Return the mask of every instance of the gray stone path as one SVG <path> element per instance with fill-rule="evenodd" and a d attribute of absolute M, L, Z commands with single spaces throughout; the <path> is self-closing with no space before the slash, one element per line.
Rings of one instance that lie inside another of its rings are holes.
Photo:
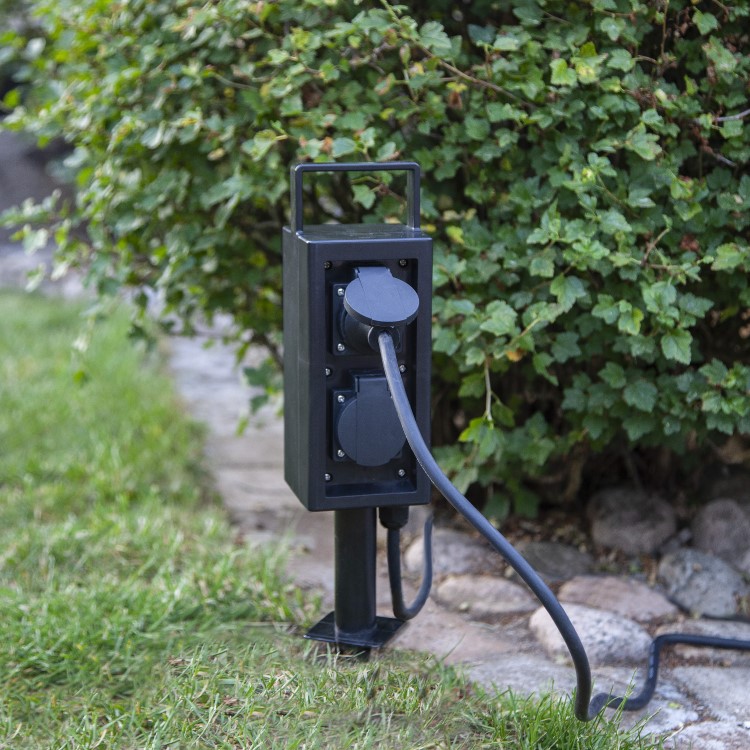
<path fill-rule="evenodd" d="M 307 513 L 284 484 L 282 468 L 282 423 L 271 408 L 254 417 L 245 433 L 237 436 L 235 427 L 252 394 L 242 383 L 231 352 L 205 335 L 191 340 L 173 339 L 170 343 L 170 367 L 189 413 L 207 425 L 206 459 L 229 515 L 250 545 L 285 543 L 292 552 L 288 573 L 299 587 L 322 595 L 324 609 L 332 607 L 333 553 L 332 513 Z M 574 687 L 573 669 L 560 653 L 555 633 L 545 626 L 543 613 L 535 612 L 531 601 L 504 572 L 495 555 L 478 540 L 462 529 L 438 529 L 435 538 L 437 578 L 433 595 L 422 613 L 405 628 L 390 648 L 426 651 L 449 664 L 459 665 L 472 679 L 501 691 L 510 688 L 524 695 L 551 689 L 568 694 Z M 712 750 L 748 750 L 750 743 L 750 654 L 678 648 L 666 659 L 655 698 L 646 711 L 624 716 L 626 726 L 653 714 L 647 730 L 667 736 L 666 748 Z M 662 596 L 636 583 L 581 575 L 564 586 L 562 598 L 574 605 L 570 612 L 586 646 L 596 658 L 593 671 L 598 689 L 623 692 L 632 681 L 639 687 L 645 664 L 644 633 L 685 630 L 750 639 L 750 625 L 735 622 L 685 621 Z M 40 166 L 11 135 L 0 133 L 0 210 L 23 199 L 30 192 L 41 198 L 50 183 Z M 0 234 L 0 287 L 23 285 L 24 273 L 50 254 L 30 258 L 4 234 Z M 381 552 L 377 595 L 381 613 L 389 614 L 388 586 Z M 419 540 L 406 554 L 407 566 L 419 567 Z M 75 279 L 63 281 L 63 292 L 71 294 L 80 288 Z M 417 510 L 411 530 L 419 529 L 424 510 Z"/>

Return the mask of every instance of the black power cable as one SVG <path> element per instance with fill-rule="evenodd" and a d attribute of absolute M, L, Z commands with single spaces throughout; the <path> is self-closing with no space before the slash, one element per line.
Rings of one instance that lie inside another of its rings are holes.
<path fill-rule="evenodd" d="M 380 507 L 379 512 L 380 522 L 387 530 L 387 550 L 388 570 L 393 612 L 396 618 L 405 621 L 412 619 L 419 613 L 424 606 L 429 596 L 433 578 L 432 549 L 432 535 L 433 519 L 431 515 L 424 524 L 423 537 L 424 543 L 422 583 L 412 604 L 408 605 L 404 602 L 401 569 L 400 531 L 408 520 L 408 507 Z"/>
<path fill-rule="evenodd" d="M 662 646 L 680 644 L 728 649 L 750 650 L 750 641 L 673 633 L 661 635 L 654 639 L 650 648 L 647 679 L 641 692 L 631 697 L 620 697 L 605 693 L 598 694 L 591 699 L 592 683 L 589 661 L 580 638 L 567 614 L 553 593 L 532 567 L 508 541 L 451 483 L 433 458 L 421 434 L 413 414 L 402 380 L 391 334 L 382 328 L 378 335 L 378 345 L 386 377 L 394 404 L 408 443 L 420 464 L 434 485 L 455 509 L 471 523 L 506 560 L 528 586 L 544 607 L 557 627 L 570 653 L 576 673 L 577 683 L 574 706 L 575 716 L 582 721 L 590 721 L 605 707 L 635 710 L 643 708 L 653 696 L 658 674 L 659 656 Z"/>

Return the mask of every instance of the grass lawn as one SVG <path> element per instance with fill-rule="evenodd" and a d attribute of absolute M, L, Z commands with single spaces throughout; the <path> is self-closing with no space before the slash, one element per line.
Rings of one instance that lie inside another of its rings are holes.
<path fill-rule="evenodd" d="M 297 630 L 318 615 L 281 577 L 281 556 L 272 550 L 260 554 L 237 544 L 201 469 L 201 431 L 181 413 L 170 383 L 154 360 L 127 342 L 125 320 L 118 316 L 97 328 L 85 360 L 86 378 L 80 378 L 71 345 L 82 325 L 79 308 L 58 301 L 0 292 L 0 748 L 479 748 L 645 750 L 655 743 L 619 733 L 610 723 L 578 725 L 566 699 L 519 700 L 510 696 L 490 697 L 429 660 L 388 651 L 367 661 L 335 655 L 298 637 Z"/>

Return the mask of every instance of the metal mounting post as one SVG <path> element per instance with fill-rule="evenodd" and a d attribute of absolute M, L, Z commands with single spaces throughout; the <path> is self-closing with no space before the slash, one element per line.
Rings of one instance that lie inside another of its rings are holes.
<path fill-rule="evenodd" d="M 305 638 L 367 649 L 382 647 L 393 636 L 404 623 L 399 619 L 376 616 L 376 508 L 360 508 L 335 511 L 335 599 L 334 610 L 308 631 Z"/>

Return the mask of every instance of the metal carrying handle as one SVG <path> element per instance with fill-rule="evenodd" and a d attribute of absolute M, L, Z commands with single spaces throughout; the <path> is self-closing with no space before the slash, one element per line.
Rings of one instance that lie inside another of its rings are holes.
<path fill-rule="evenodd" d="M 420 229 L 420 166 L 415 162 L 389 162 L 385 163 L 363 162 L 353 162 L 349 163 L 307 163 L 291 166 L 291 230 L 293 235 L 303 231 L 303 173 L 308 172 L 340 172 L 407 171 L 407 226 L 414 229 Z"/>

